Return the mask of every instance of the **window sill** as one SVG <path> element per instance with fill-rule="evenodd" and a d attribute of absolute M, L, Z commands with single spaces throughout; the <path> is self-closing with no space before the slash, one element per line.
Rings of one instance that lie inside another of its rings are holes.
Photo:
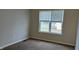
<path fill-rule="evenodd" d="M 49 34 L 56 35 L 62 36 L 64 34 L 60 33 L 62 34 L 58 33 L 57 33 L 45 32 L 39 31 L 39 33 Z"/>

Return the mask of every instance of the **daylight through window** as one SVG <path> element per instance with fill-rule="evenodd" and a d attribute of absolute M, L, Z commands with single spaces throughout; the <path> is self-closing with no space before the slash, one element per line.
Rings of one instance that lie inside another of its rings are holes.
<path fill-rule="evenodd" d="M 62 34 L 62 30 L 63 20 L 64 14 L 64 10 L 53 10 L 51 11 L 39 11 L 39 31 L 42 32 L 54 33 L 58 34 Z"/>

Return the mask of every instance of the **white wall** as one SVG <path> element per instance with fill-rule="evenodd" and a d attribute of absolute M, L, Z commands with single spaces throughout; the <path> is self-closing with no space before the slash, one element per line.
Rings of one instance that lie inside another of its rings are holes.
<path fill-rule="evenodd" d="M 9 45 L 14 43 L 17 42 L 21 41 L 27 38 L 28 38 L 28 30 L 29 16 L 29 10 L 0 10 L 0 48 L 2 48 Z"/>
<path fill-rule="evenodd" d="M 64 11 L 64 18 L 63 31 L 63 35 L 58 35 L 54 34 L 44 33 L 39 32 L 39 16 L 38 11 L 40 10 L 32 10 L 31 15 L 32 13 L 31 17 L 32 16 L 30 20 L 31 20 L 30 27 L 30 37 L 39 39 L 48 41 L 60 43 L 70 45 L 75 46 L 76 36 L 76 30 L 77 26 L 76 28 L 78 18 L 77 18 L 79 10 L 78 12 L 78 10 L 70 9 L 67 10 L 66 8 Z"/>

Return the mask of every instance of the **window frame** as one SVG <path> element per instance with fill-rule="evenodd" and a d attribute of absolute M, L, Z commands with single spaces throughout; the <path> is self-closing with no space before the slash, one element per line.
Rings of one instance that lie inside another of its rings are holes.
<path fill-rule="evenodd" d="M 41 11 L 54 11 L 54 10 L 40 10 L 38 11 L 38 18 L 39 18 L 39 31 L 40 33 L 54 34 L 55 35 L 56 34 L 56 35 L 63 35 L 63 29 L 64 29 L 64 14 L 65 14 L 65 12 L 64 9 L 57 9 L 57 10 L 62 10 L 63 11 L 63 17 L 62 18 L 63 20 L 62 21 L 52 21 L 52 17 L 51 17 L 51 21 L 46 21 L 46 20 L 44 21 L 44 20 L 40 20 L 40 17 L 39 17 L 39 12 L 41 12 Z M 62 22 L 62 30 L 61 30 L 61 34 L 60 33 L 53 33 L 53 32 L 51 32 L 51 24 L 52 24 L 52 22 Z M 40 22 L 49 22 L 49 32 L 40 31 Z M 55 9 L 56 10 L 56 9 Z M 51 14 L 52 14 L 52 13 Z"/>

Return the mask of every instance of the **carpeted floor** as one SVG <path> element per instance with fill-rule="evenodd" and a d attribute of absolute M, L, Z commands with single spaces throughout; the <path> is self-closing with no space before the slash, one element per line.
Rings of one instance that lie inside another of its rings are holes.
<path fill-rule="evenodd" d="M 18 43 L 7 47 L 2 50 L 74 50 L 74 47 L 70 46 L 62 45 L 60 44 L 47 42 L 38 40 L 30 39 L 27 40 L 22 42 L 20 42 Z"/>

